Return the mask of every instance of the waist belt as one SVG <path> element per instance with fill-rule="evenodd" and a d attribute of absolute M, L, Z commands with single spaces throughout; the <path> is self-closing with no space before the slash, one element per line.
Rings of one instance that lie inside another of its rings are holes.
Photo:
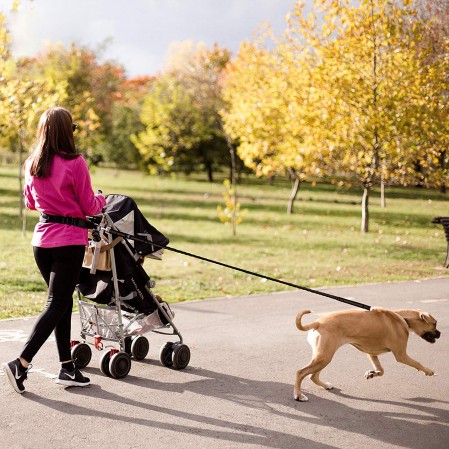
<path fill-rule="evenodd" d="M 41 212 L 39 222 L 46 223 L 55 223 L 69 225 L 84 228 L 93 229 L 94 225 L 89 221 L 82 218 L 77 218 L 51 215 L 47 214 Z"/>

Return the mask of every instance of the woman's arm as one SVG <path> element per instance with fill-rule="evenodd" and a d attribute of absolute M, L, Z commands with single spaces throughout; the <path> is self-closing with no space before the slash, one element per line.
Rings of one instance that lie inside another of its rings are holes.
<path fill-rule="evenodd" d="M 30 210 L 36 210 L 35 203 L 34 199 L 31 193 L 31 189 L 30 185 L 26 184 L 23 192 L 25 203 L 26 208 Z"/>
<path fill-rule="evenodd" d="M 29 159 L 28 159 L 25 164 L 24 171 L 25 184 L 23 194 L 25 202 L 25 206 L 30 210 L 36 210 L 35 201 L 31 191 L 31 182 L 32 178 L 29 172 L 30 166 L 31 164 Z"/>
<path fill-rule="evenodd" d="M 75 190 L 75 195 L 83 213 L 86 216 L 91 216 L 100 213 L 106 202 L 104 196 L 101 194 L 94 194 L 91 183 L 90 172 L 89 174 L 88 166 L 85 160 L 82 156 L 77 157 L 76 169 L 74 174 Z"/>

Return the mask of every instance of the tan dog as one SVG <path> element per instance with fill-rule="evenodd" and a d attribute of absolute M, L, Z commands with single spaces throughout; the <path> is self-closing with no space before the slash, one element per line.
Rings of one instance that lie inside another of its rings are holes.
<path fill-rule="evenodd" d="M 398 362 L 411 366 L 429 376 L 435 375 L 433 371 L 408 356 L 406 352 L 409 333 L 410 330 L 430 343 L 435 343 L 436 339 L 440 337 L 440 333 L 436 328 L 436 320 L 429 314 L 415 310 L 405 310 L 391 311 L 378 308 L 367 311 L 356 310 L 335 312 L 305 326 L 301 322 L 302 316 L 312 312 L 308 310 L 300 312 L 296 318 L 296 327 L 302 331 L 308 331 L 308 341 L 313 350 L 313 356 L 311 362 L 297 372 L 294 393 L 294 399 L 300 401 L 308 401 L 307 397 L 301 393 L 301 383 L 308 374 L 314 383 L 325 389 L 331 389 L 333 385 L 320 381 L 320 373 L 331 361 L 338 348 L 345 344 L 350 344 L 368 355 L 375 370 L 366 371 L 365 375 L 366 379 L 384 375 L 384 371 L 378 359 L 378 355 L 388 352 L 392 352 Z"/>

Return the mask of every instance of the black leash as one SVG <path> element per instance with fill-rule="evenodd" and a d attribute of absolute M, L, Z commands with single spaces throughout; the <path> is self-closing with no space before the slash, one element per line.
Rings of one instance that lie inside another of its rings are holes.
<path fill-rule="evenodd" d="M 123 237 L 127 239 L 139 241 L 145 243 L 174 252 L 201 260 L 206 262 L 211 263 L 254 276 L 269 280 L 278 283 L 295 288 L 326 297 L 360 308 L 367 310 L 371 310 L 371 306 L 362 303 L 338 296 L 312 289 L 264 275 L 258 273 L 234 266 L 208 258 L 191 253 L 167 246 L 159 245 L 145 238 L 138 237 L 109 228 L 105 231 L 114 235 Z"/>
<path fill-rule="evenodd" d="M 288 282 L 268 276 L 264 275 L 241 268 L 227 264 L 204 257 L 190 253 L 167 246 L 163 247 L 164 248 L 171 251 L 188 256 L 192 257 L 211 263 L 248 274 L 254 276 L 269 280 L 278 283 L 323 296 L 357 307 L 362 308 L 367 310 L 371 310 L 371 306 L 360 303 L 352 300 L 327 293 L 305 287 L 301 286 Z"/>

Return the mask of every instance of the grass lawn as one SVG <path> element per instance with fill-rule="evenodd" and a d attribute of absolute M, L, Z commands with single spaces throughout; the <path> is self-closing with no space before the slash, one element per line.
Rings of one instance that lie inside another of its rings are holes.
<path fill-rule="evenodd" d="M 335 186 L 324 184 L 311 185 L 306 182 L 301 188 L 293 216 L 285 214 L 290 185 L 280 180 L 272 185 L 252 177 L 243 178 L 238 188 L 240 203 L 247 212 L 234 237 L 229 226 L 219 223 L 216 207 L 224 202 L 222 196 L 224 188 L 221 182 L 209 183 L 199 178 L 146 176 L 138 172 L 95 169 L 92 174 L 94 189 L 101 188 L 104 193 L 119 193 L 131 196 L 151 224 L 168 236 L 172 247 L 304 286 L 318 289 L 325 286 L 424 278 L 449 275 L 449 271 L 441 269 L 447 250 L 442 226 L 431 224 L 432 217 L 449 215 L 449 197 L 434 191 L 419 189 L 387 189 L 387 208 L 381 209 L 378 192 L 374 192 L 370 204 L 370 233 L 360 234 L 360 191 L 338 191 Z M 41 311 L 45 300 L 45 287 L 33 259 L 30 238 L 39 215 L 35 212 L 27 212 L 26 236 L 22 232 L 22 222 L 19 216 L 18 170 L 14 167 L 0 167 L 0 284 L 1 318 L 35 315 Z M 169 302 L 215 297 L 242 295 L 284 290 L 288 287 L 172 252 L 166 251 L 162 261 L 147 259 L 145 269 L 156 283 L 155 291 Z"/>

